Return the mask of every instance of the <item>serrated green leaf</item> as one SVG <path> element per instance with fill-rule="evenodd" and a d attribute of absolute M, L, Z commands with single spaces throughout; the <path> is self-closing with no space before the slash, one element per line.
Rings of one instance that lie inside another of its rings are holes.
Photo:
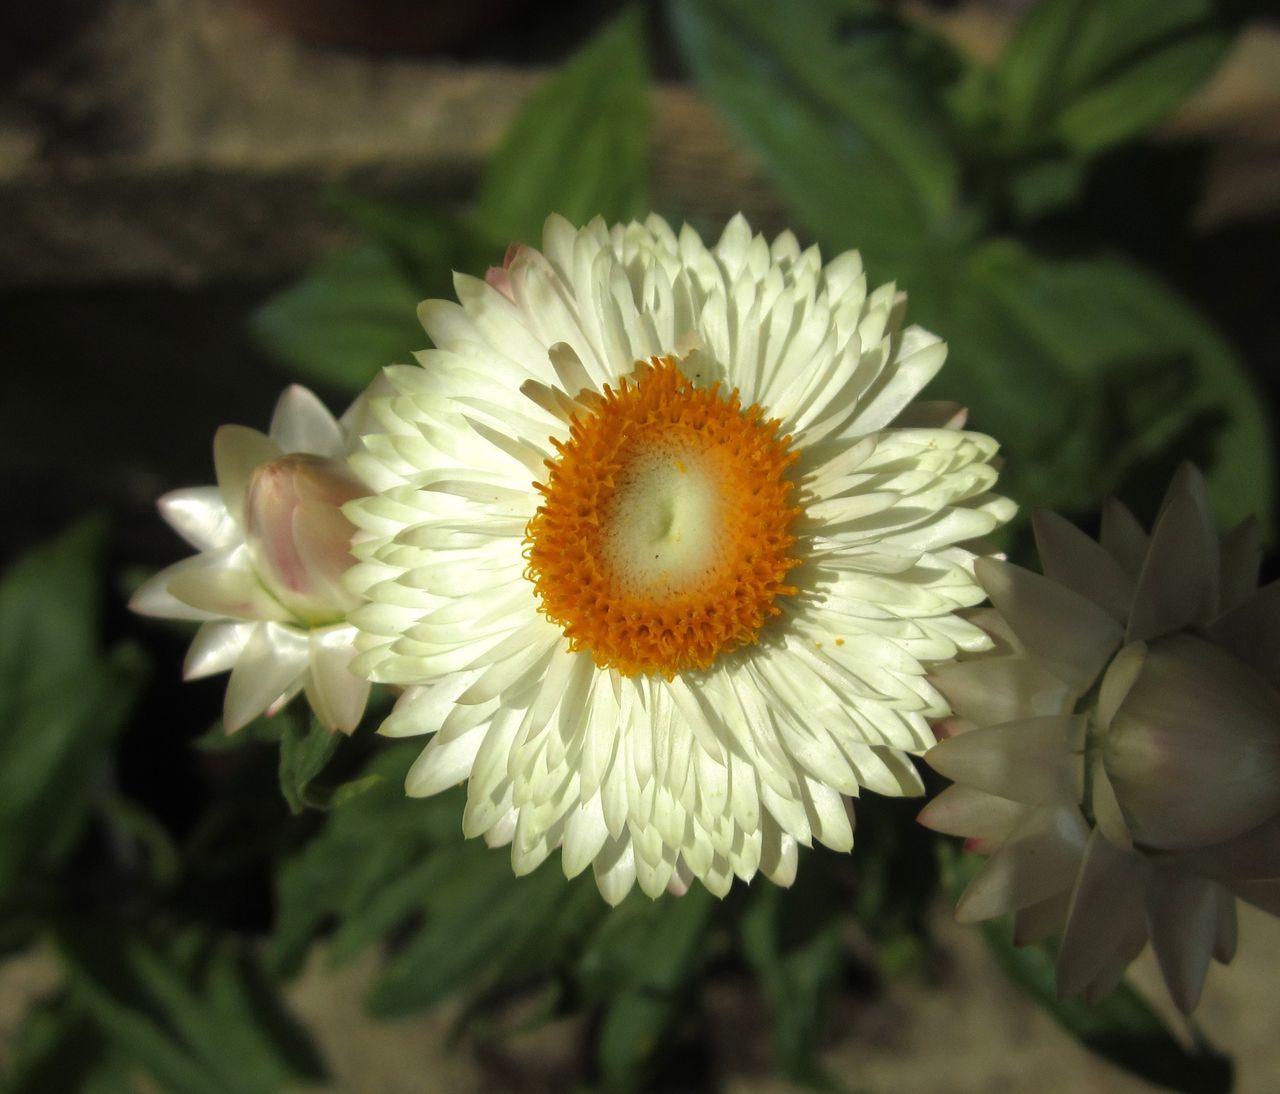
<path fill-rule="evenodd" d="M 1164 116 L 1207 78 L 1220 61 L 1230 40 L 1209 0 L 1045 0 L 1030 7 L 999 60 L 993 84 L 1000 98 L 999 108 L 1011 144 L 1025 149 L 1058 142 L 1087 155 L 1140 132 Z"/>
<path fill-rule="evenodd" d="M 248 953 L 235 946 L 192 936 L 163 947 L 111 929 L 99 922 L 63 923 L 56 940 L 68 967 L 73 997 L 126 1056 L 146 1068 L 165 1088 L 198 1094 L 270 1094 L 291 1081 L 320 1078 L 322 1072 L 313 1048 L 286 1015 Z"/>
<path fill-rule="evenodd" d="M 328 808 L 328 791 L 312 792 L 312 781 L 321 773 L 332 758 L 345 738 L 343 734 L 328 729 L 313 717 L 305 718 L 294 716 L 285 721 L 282 731 L 279 772 L 281 790 L 292 812 L 297 815 L 311 808 Z"/>
<path fill-rule="evenodd" d="M 553 211 L 579 225 L 598 215 L 611 222 L 628 220 L 646 212 L 649 109 L 643 31 L 639 10 L 633 7 L 612 23 L 532 95 L 487 166 L 478 200 L 475 222 L 496 237 L 538 244 L 544 219 Z"/>
<path fill-rule="evenodd" d="M 958 205 L 959 167 L 948 143 L 946 114 L 911 59 L 920 52 L 918 36 L 876 4 L 859 0 L 833 0 L 795 5 L 764 5 L 745 0 L 684 0 L 669 7 L 679 44 L 695 75 L 759 155 L 803 224 L 834 252 L 858 246 L 873 264 L 896 271 L 898 260 L 932 234 L 951 237 L 969 232 L 973 226 Z"/>
<path fill-rule="evenodd" d="M 138 650 L 125 646 L 104 657 L 97 652 L 99 586 L 96 570 L 104 529 L 99 521 L 88 521 L 15 563 L 0 583 L 0 749 L 6 760 L 0 767 L 0 827 L 6 834 L 0 845 L 0 891 L 57 866 L 75 844 L 94 796 L 98 771 L 135 698 L 147 668 Z"/>
<path fill-rule="evenodd" d="M 416 307 L 423 295 L 409 277 L 400 261 L 383 245 L 371 242 L 340 251 L 326 259 L 301 281 L 279 292 L 251 316 L 250 329 L 262 348 L 303 379 L 349 392 L 362 391 L 383 367 L 410 361 L 412 352 L 425 348 L 427 339 L 416 319 Z"/>
<path fill-rule="evenodd" d="M 960 400 L 971 408 L 971 425 L 1000 439 L 1008 462 L 1001 488 L 1019 501 L 1025 514 L 1039 506 L 1071 512 L 1094 509 L 1109 494 L 1123 495 L 1132 503 L 1159 496 L 1178 462 L 1191 458 L 1205 469 L 1220 519 L 1227 526 L 1254 512 L 1270 527 L 1273 473 L 1269 421 L 1253 383 L 1227 345 L 1192 308 L 1151 276 L 1114 258 L 1061 262 L 1038 258 L 1019 244 L 1001 239 L 972 250 L 945 270 L 918 268 L 909 277 L 911 317 L 949 340 L 948 362 L 930 393 Z"/>
<path fill-rule="evenodd" d="M 1216 1051 L 1200 1036 L 1190 1048 L 1184 1047 L 1141 996 L 1124 982 L 1095 1007 L 1075 999 L 1059 999 L 1055 986 L 1055 954 L 1049 945 L 1013 946 L 1007 923 L 986 921 L 981 926 L 983 935 L 1007 975 L 1085 1047 L 1122 1068 L 1158 1086 L 1191 1094 L 1223 1094 L 1232 1088 L 1233 1067 L 1230 1058 Z M 959 854 L 947 844 L 938 845 L 945 887 L 955 902 L 986 860 L 976 855 Z"/>

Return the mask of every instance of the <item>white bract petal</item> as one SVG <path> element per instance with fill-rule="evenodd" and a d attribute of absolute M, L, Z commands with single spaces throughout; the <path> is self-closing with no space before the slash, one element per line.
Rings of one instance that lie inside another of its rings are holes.
<path fill-rule="evenodd" d="M 426 301 L 418 313 L 434 344 L 417 369 L 388 369 L 389 395 L 369 401 L 367 429 L 352 463 L 375 492 L 343 510 L 358 530 L 346 587 L 369 601 L 349 617 L 358 630 L 356 672 L 409 690 L 383 728 L 387 734 L 436 733 L 408 778 L 411 794 L 431 793 L 468 779 L 464 832 L 510 846 L 515 871 L 534 869 L 557 844 L 568 876 L 592 867 L 603 896 L 616 904 L 635 883 L 648 895 L 684 890 L 695 878 L 717 895 L 758 872 L 789 885 L 801 842 L 850 849 L 854 832 L 847 798 L 866 786 L 890 794 L 919 793 L 923 786 L 909 758 L 934 743 L 928 720 L 947 711 L 926 670 L 987 639 L 954 613 L 983 599 L 965 542 L 1007 520 L 1013 506 L 992 494 L 994 441 L 952 428 L 890 428 L 942 364 L 946 347 L 932 334 L 902 325 L 903 302 L 893 285 L 869 293 L 856 255 L 823 264 L 788 235 L 770 245 L 736 217 L 713 248 L 656 218 L 610 230 L 599 220 L 580 230 L 550 217 L 541 250 L 519 245 L 483 279 L 456 278 L 457 302 Z M 1062 686 L 1028 676 L 1028 689 Z M 936 424 L 957 425 L 954 407 Z"/>

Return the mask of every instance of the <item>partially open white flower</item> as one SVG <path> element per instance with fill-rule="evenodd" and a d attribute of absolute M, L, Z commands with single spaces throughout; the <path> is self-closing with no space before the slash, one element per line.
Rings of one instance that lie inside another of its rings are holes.
<path fill-rule="evenodd" d="M 1280 913 L 1280 588 L 1277 583 L 1257 592 L 1259 545 L 1252 520 L 1219 541 L 1201 476 L 1186 466 L 1175 477 L 1149 539 L 1123 505 L 1108 503 L 1098 544 L 1052 513 L 1037 515 L 1035 529 L 1045 576 L 992 560 L 981 560 L 975 569 L 997 612 L 983 615 L 999 646 L 994 654 L 939 667 L 931 677 L 955 710 L 950 736 L 925 756 L 932 767 L 957 782 L 927 806 L 920 820 L 938 830 L 964 836 L 991 859 L 962 897 L 957 913 L 968 921 L 1014 912 L 1015 940 L 1023 944 L 1062 932 L 1057 981 L 1060 992 L 1097 998 L 1109 991 L 1150 938 L 1173 998 L 1185 1012 L 1196 1006 L 1211 956 L 1228 961 L 1235 948 L 1235 894 Z"/>
<path fill-rule="evenodd" d="M 310 391 L 293 385 L 278 400 L 268 435 L 242 426 L 223 426 L 214 437 L 215 486 L 174 491 L 158 502 L 164 519 L 201 553 L 158 572 L 137 591 L 129 606 L 141 614 L 203 621 L 189 651 L 184 671 L 188 680 L 230 670 L 223 720 L 230 733 L 263 712 L 274 713 L 302 689 L 322 724 L 351 733 L 363 714 L 371 685 L 348 669 L 354 652 L 354 630 L 346 617 L 360 601 L 341 582 L 353 561 L 349 547 L 355 530 L 340 508 L 368 491 L 346 466 L 354 416 L 364 412 L 359 401 L 340 424 Z"/>
<path fill-rule="evenodd" d="M 787 233 L 770 245 L 737 217 L 711 249 L 689 228 L 676 235 L 661 218 L 609 229 L 599 220 L 580 230 L 553 216 L 545 226 L 543 250 L 517 246 L 487 280 L 457 277 L 458 303 L 426 301 L 419 314 L 436 347 L 387 375 L 398 394 L 372 404 L 381 426 L 352 461 L 377 492 L 345 509 L 362 531 L 350 584 L 370 601 L 351 616 L 360 630 L 357 672 L 409 688 L 381 731 L 390 735 L 434 734 L 406 781 L 409 794 L 428 795 L 469 779 L 464 832 L 510 848 L 515 872 L 528 873 L 559 846 L 567 876 L 591 866 L 605 899 L 617 903 L 637 881 L 647 895 L 684 890 L 695 876 L 718 895 L 757 872 L 789 884 L 802 843 L 850 849 L 854 836 L 846 795 L 919 793 L 921 782 L 908 757 L 933 743 L 929 719 L 946 712 L 923 667 L 989 644 L 984 632 L 952 613 L 981 599 L 965 542 L 985 534 L 1011 515 L 1012 504 L 992 494 L 994 441 L 959 429 L 894 426 L 944 359 L 943 343 L 903 321 L 903 300 L 892 285 L 869 294 L 856 252 L 824 263 Z M 956 407 L 915 408 L 916 419 L 958 425 Z"/>

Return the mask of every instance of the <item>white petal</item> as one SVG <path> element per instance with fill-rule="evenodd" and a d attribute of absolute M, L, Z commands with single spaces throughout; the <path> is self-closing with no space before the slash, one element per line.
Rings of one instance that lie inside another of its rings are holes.
<path fill-rule="evenodd" d="M 371 688 L 369 682 L 350 671 L 350 665 L 355 653 L 355 629 L 347 624 L 311 632 L 311 656 L 306 685 L 308 700 L 320 722 L 329 728 L 351 733 L 361 721 Z"/>
<path fill-rule="evenodd" d="M 227 689 L 224 707 L 224 722 L 228 733 L 241 728 L 275 702 L 301 680 L 306 670 L 309 656 L 308 635 L 297 629 L 269 622 L 256 625 L 232 672 Z"/>
<path fill-rule="evenodd" d="M 284 454 L 276 444 L 259 431 L 238 425 L 226 425 L 219 428 L 214 439 L 214 461 L 218 487 L 227 510 L 236 522 L 242 522 L 248 485 L 253 472 L 259 466 Z"/>
<path fill-rule="evenodd" d="M 269 439 L 284 453 L 304 453 L 336 458 L 344 453 L 345 443 L 342 431 L 334 418 L 324 405 L 309 389 L 295 384 L 285 390 L 277 402 L 269 430 Z"/>
<path fill-rule="evenodd" d="M 188 542 L 201 551 L 230 548 L 242 540 L 242 534 L 236 521 L 229 513 L 218 488 L 212 486 L 174 491 L 161 497 L 157 503 L 163 518 Z"/>
<path fill-rule="evenodd" d="M 247 622 L 210 621 L 203 624 L 193 640 L 184 662 L 183 675 L 186 680 L 198 679 L 232 669 L 255 630 L 256 624 Z"/>

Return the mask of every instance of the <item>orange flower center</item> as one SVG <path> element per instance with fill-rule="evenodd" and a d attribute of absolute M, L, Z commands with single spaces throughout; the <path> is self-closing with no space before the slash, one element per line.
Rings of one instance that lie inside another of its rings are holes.
<path fill-rule="evenodd" d="M 742 410 L 736 389 L 726 400 L 717 384 L 697 389 L 680 371 L 674 358 L 666 357 L 639 364 L 632 378 L 605 388 L 588 416 L 574 416 L 568 441 L 553 441 L 559 457 L 547 461 L 548 481 L 534 485 L 544 500 L 526 529 L 527 576 L 534 584 L 544 614 L 563 629 L 572 649 L 588 650 L 597 664 L 630 675 L 706 669 L 719 654 L 756 642 L 764 621 L 780 612 L 775 599 L 798 591 L 784 580 L 799 561 L 787 554 L 795 541 L 788 528 L 801 510 L 792 504 L 793 483 L 785 476 L 797 453 L 788 451 L 790 436 L 778 437 L 779 420 L 764 421 L 758 405 Z"/>

